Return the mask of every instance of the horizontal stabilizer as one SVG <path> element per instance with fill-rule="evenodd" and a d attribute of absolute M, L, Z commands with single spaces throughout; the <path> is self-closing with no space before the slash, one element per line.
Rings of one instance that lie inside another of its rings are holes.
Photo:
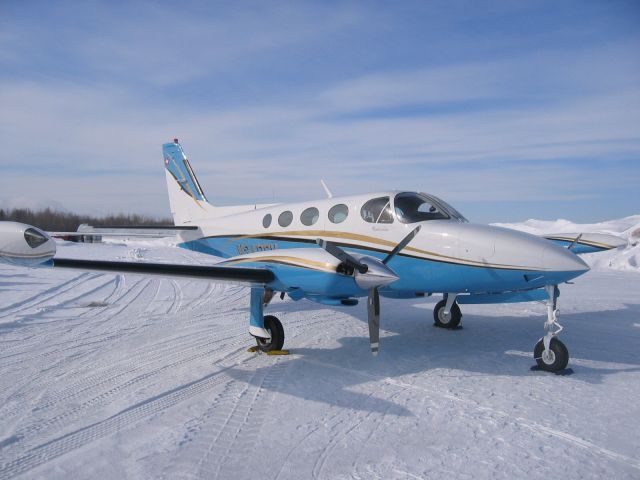
<path fill-rule="evenodd" d="M 198 230 L 199 226 L 184 226 L 162 225 L 155 226 L 155 225 L 122 226 L 102 226 L 96 227 L 88 225 L 81 225 L 78 231 L 92 231 L 101 232 L 107 230 L 111 231 L 116 230 L 181 230 L 185 231 L 194 230 Z"/>
<path fill-rule="evenodd" d="M 78 231 L 74 232 L 48 232 L 49 235 L 55 238 L 84 237 L 93 237 L 97 236 L 114 237 L 124 237 L 131 238 L 135 237 L 146 238 L 158 238 L 173 237 L 180 232 L 191 231 L 199 231 L 199 226 L 151 226 L 147 225 L 137 226 L 109 226 L 95 227 L 84 224 L 78 227 Z"/>

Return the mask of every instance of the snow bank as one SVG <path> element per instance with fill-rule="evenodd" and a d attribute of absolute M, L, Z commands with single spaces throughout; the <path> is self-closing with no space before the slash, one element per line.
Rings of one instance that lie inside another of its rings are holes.
<path fill-rule="evenodd" d="M 634 215 L 625 218 L 589 224 L 579 224 L 563 219 L 548 221 L 531 219 L 521 223 L 495 223 L 494 225 L 540 235 L 552 233 L 602 233 L 615 235 L 626 239 L 628 243 L 626 248 L 598 253 L 583 255 L 584 260 L 594 269 L 609 269 L 633 271 L 640 272 L 640 215 Z"/>

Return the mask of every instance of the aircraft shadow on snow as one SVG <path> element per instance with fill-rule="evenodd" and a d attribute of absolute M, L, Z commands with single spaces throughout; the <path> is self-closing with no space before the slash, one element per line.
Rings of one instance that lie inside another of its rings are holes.
<path fill-rule="evenodd" d="M 401 416 L 412 416 L 411 411 L 390 399 L 380 398 L 374 389 L 366 388 L 363 393 L 355 391 L 358 385 L 370 382 L 383 382 L 404 376 L 434 375 L 438 379 L 441 375 L 436 370 L 444 369 L 442 376 L 451 376 L 450 369 L 459 370 L 455 377 L 474 376 L 522 376 L 555 378 L 553 373 L 529 370 L 536 363 L 530 355 L 531 345 L 542 336 L 543 306 L 540 315 L 524 317 L 465 315 L 462 329 L 453 331 L 434 328 L 430 310 L 410 308 L 407 304 L 398 315 L 387 315 L 382 327 L 387 333 L 381 339 L 381 349 L 379 357 L 373 357 L 368 350 L 366 336 L 345 336 L 336 339 L 340 346 L 336 348 L 296 347 L 294 338 L 289 344 L 293 357 L 286 359 L 289 373 L 284 381 L 261 386 L 292 396 L 337 406 Z M 562 337 L 572 346 L 575 360 L 568 365 L 575 373 L 569 376 L 558 376 L 556 381 L 601 384 L 609 374 L 640 371 L 638 348 L 640 328 L 635 325 L 640 317 L 640 304 L 626 304 L 624 309 L 562 314 L 560 321 L 565 327 Z M 258 380 L 247 380 L 246 372 L 231 368 L 227 373 L 238 381 L 253 383 Z M 366 324 L 366 312 L 359 307 L 353 318 Z M 418 387 L 428 395 L 429 383 Z M 256 370 L 267 369 L 272 366 L 263 366 Z M 442 387 L 436 383 L 433 388 Z"/>

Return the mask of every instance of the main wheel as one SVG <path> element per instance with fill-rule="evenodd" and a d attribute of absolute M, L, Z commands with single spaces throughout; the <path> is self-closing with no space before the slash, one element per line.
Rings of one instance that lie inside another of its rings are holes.
<path fill-rule="evenodd" d="M 462 317 L 461 311 L 457 303 L 454 302 L 449 313 L 445 314 L 446 299 L 439 302 L 436 305 L 433 312 L 435 325 L 439 327 L 452 329 L 458 326 Z"/>
<path fill-rule="evenodd" d="M 285 338 L 284 329 L 281 323 L 277 317 L 270 315 L 264 316 L 264 326 L 271 336 L 271 340 L 255 337 L 259 349 L 264 352 L 278 350 L 282 350 Z"/>
<path fill-rule="evenodd" d="M 558 339 L 555 337 L 551 339 L 548 353 L 545 355 L 544 343 L 542 338 L 536 344 L 534 348 L 534 357 L 540 369 L 551 372 L 557 372 L 566 368 L 568 363 L 569 357 L 568 351 L 565 345 Z"/>

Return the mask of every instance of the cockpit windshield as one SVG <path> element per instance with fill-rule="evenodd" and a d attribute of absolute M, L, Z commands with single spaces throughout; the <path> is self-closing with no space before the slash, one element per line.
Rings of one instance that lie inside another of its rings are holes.
<path fill-rule="evenodd" d="M 468 219 L 465 217 L 456 209 L 448 203 L 441 199 L 433 195 L 428 194 L 420 192 L 420 195 L 430 199 L 435 203 L 440 206 L 441 209 L 449 214 L 451 218 L 459 221 L 463 223 L 468 223 Z"/>
<path fill-rule="evenodd" d="M 398 220 L 404 223 L 414 223 L 424 221 L 442 219 L 453 219 L 462 222 L 468 221 L 456 210 L 445 202 L 435 197 L 423 193 L 407 192 L 396 194 L 394 202 L 395 212 Z"/>

